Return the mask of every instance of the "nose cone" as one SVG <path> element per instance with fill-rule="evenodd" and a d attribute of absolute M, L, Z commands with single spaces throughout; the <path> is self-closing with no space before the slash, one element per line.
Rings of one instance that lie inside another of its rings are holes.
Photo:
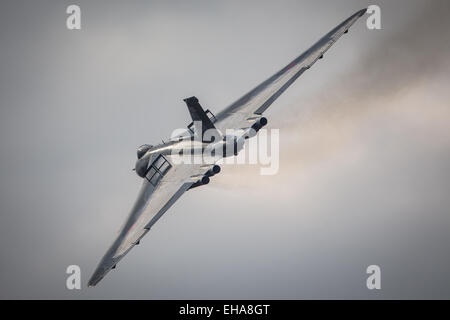
<path fill-rule="evenodd" d="M 143 156 L 143 157 L 138 159 L 136 162 L 135 166 L 135 170 L 138 176 L 143 177 L 144 177 L 147 171 L 149 163 L 152 157 L 150 156 L 152 155 L 146 155 L 148 156 Z"/>
<path fill-rule="evenodd" d="M 152 147 L 152 145 L 144 144 L 145 145 L 141 145 L 137 150 L 137 158 L 139 159 L 143 157 L 147 151 L 151 149 Z"/>

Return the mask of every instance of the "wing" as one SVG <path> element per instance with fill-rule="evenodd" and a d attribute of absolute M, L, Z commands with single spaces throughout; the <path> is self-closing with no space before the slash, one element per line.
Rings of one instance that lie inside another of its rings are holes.
<path fill-rule="evenodd" d="M 169 155 L 165 160 L 167 161 L 163 175 L 152 175 L 150 171 L 144 181 L 137 199 L 124 225 L 121 229 L 118 236 L 102 259 L 88 283 L 89 286 L 95 286 L 110 270 L 115 268 L 116 264 L 135 246 L 157 221 L 189 187 L 210 169 L 212 165 L 190 164 L 173 164 Z"/>
<path fill-rule="evenodd" d="M 333 29 L 323 37 L 309 49 L 294 60 L 278 72 L 219 113 L 217 114 L 215 127 L 224 133 L 226 129 L 237 129 L 249 127 L 249 122 L 257 118 L 302 74 L 312 66 L 318 59 L 322 58 L 323 54 L 345 33 L 356 20 L 365 14 L 366 8 L 357 12 Z"/>

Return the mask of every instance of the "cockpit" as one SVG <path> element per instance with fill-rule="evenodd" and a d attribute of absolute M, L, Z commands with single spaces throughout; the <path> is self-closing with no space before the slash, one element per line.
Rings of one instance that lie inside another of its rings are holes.
<path fill-rule="evenodd" d="M 168 160 L 166 159 L 164 155 L 160 154 L 159 154 L 153 162 L 149 168 L 145 176 L 146 179 L 154 186 L 156 186 L 161 179 L 169 170 L 172 167 Z"/>

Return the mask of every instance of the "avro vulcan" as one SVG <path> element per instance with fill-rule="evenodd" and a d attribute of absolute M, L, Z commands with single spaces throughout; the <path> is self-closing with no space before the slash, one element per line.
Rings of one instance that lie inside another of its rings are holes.
<path fill-rule="evenodd" d="M 366 8 L 357 12 L 341 23 L 324 36 L 310 48 L 276 73 L 220 112 L 215 116 L 208 110 L 204 111 L 196 97 L 184 99 L 193 121 L 188 127 L 185 134 L 158 145 L 143 145 L 137 149 L 137 161 L 135 167 L 136 174 L 143 179 L 143 184 L 136 201 L 125 223 L 118 236 L 102 259 L 88 283 L 89 287 L 97 285 L 110 270 L 116 268 L 117 263 L 135 246 L 139 244 L 141 240 L 161 217 L 180 197 L 187 190 L 208 184 L 209 179 L 220 172 L 220 167 L 214 161 L 209 163 L 194 161 L 188 163 L 175 160 L 175 156 L 188 153 L 194 155 L 198 152 L 211 151 L 215 159 L 234 156 L 243 148 L 245 140 L 256 135 L 259 130 L 267 124 L 267 119 L 262 115 L 283 92 L 317 61 L 322 58 L 329 48 L 361 17 L 366 13 Z M 222 134 L 231 129 L 237 129 L 234 135 Z M 220 151 L 215 155 L 216 150 Z"/>

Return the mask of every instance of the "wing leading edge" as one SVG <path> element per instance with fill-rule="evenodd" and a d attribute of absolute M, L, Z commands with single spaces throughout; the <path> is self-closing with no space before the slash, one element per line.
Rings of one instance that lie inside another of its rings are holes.
<path fill-rule="evenodd" d="M 97 267 L 88 283 L 90 287 L 96 286 L 110 270 L 115 268 L 116 264 L 141 240 L 150 229 L 160 218 L 198 178 L 198 176 L 204 174 L 212 167 L 208 166 L 191 164 L 178 164 L 172 166 L 168 173 L 155 186 L 149 180 L 145 179 L 135 203 L 124 225 L 120 230 L 119 234 L 102 259 Z"/>
<path fill-rule="evenodd" d="M 324 53 L 362 16 L 365 14 L 367 9 L 362 9 L 351 16 L 337 26 L 324 36 L 310 48 L 279 71 L 256 87 L 216 115 L 217 121 L 214 125 L 223 132 L 227 129 L 236 129 L 248 127 L 248 119 L 252 117 L 261 115 L 295 80 L 313 65 L 318 59 L 322 58 Z"/>

